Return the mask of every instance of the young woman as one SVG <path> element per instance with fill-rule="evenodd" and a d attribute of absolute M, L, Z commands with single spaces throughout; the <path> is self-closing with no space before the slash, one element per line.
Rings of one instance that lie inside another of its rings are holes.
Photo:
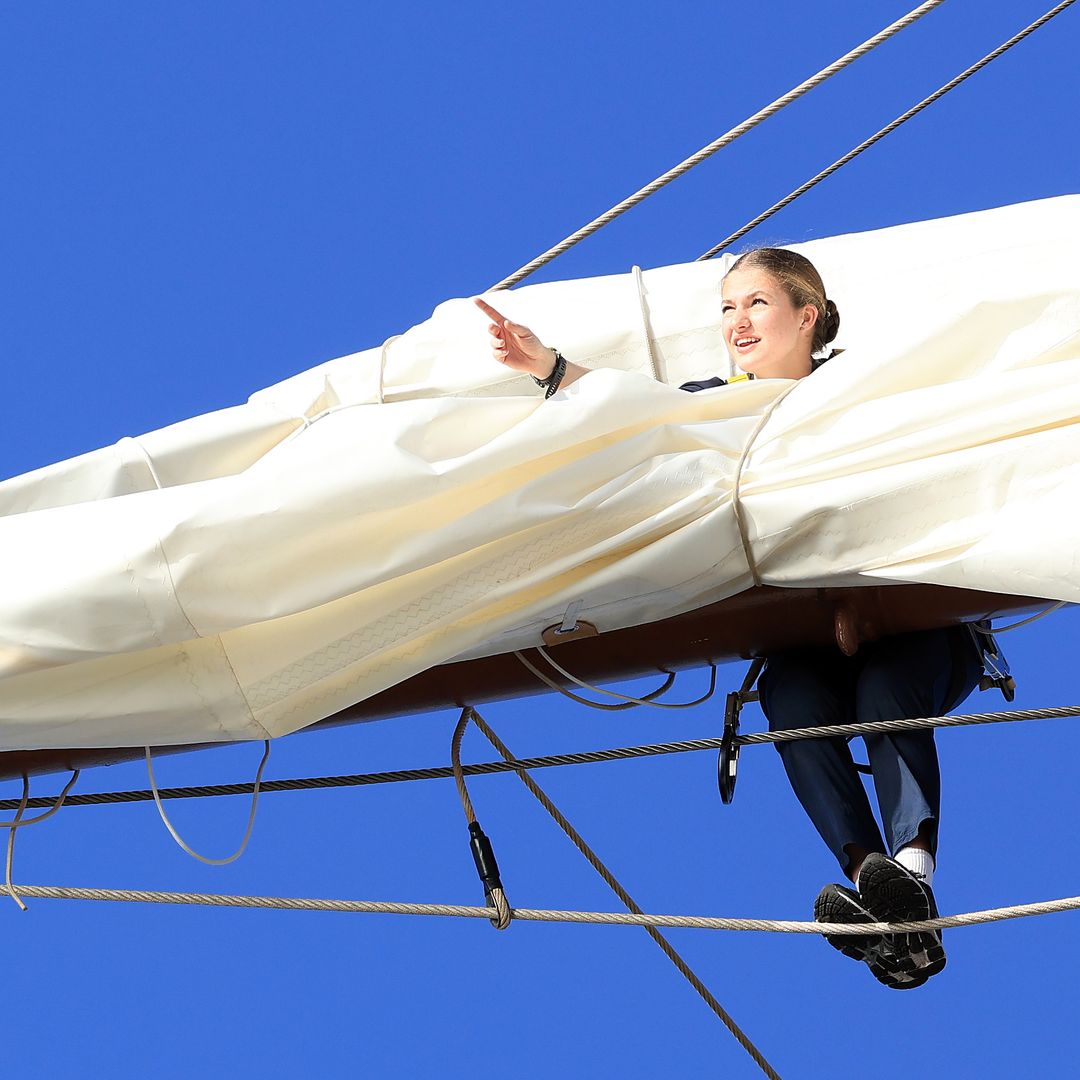
<path fill-rule="evenodd" d="M 937 916 L 931 884 L 935 863 L 941 780 L 931 729 L 865 737 L 885 836 L 883 840 L 845 738 L 817 739 L 776 744 L 796 796 L 855 888 L 830 883 L 820 891 L 813 906 L 816 920 L 823 922 L 915 921 Z M 954 709 L 976 686 L 982 667 L 964 627 L 892 636 L 863 646 L 853 658 L 829 648 L 796 649 L 769 656 L 759 683 L 761 705 L 772 730 L 938 715 Z M 785 249 L 763 248 L 742 255 L 724 278 L 721 289 L 722 332 L 729 353 L 741 371 L 756 378 L 804 379 L 829 358 L 823 353 L 839 329 L 839 315 L 811 262 Z M 878 981 L 894 989 L 917 988 L 946 965 L 939 933 L 825 937 L 843 954 L 866 963 Z M 528 373 L 551 394 L 588 373 L 543 344 L 528 328 L 510 321 L 481 299 L 475 301 L 488 317 L 492 353 L 509 368 Z M 725 385 L 721 378 L 683 385 L 690 392 Z"/>

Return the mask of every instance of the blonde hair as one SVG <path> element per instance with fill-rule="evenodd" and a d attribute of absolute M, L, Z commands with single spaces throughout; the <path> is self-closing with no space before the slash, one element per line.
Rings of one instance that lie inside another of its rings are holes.
<path fill-rule="evenodd" d="M 840 323 L 838 310 L 834 302 L 826 297 L 825 288 L 819 273 L 812 263 L 802 255 L 786 249 L 765 247 L 750 250 L 739 257 L 727 273 L 740 269 L 757 269 L 768 273 L 776 280 L 795 307 L 814 306 L 818 312 L 811 349 L 812 353 L 821 352 L 837 335 Z"/>

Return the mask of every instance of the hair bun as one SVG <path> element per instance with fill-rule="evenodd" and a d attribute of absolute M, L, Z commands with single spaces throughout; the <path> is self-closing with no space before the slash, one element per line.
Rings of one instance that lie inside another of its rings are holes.
<path fill-rule="evenodd" d="M 830 299 L 825 300 L 825 314 L 822 324 L 820 338 L 822 346 L 829 344 L 838 334 L 840 323 L 840 316 L 835 303 Z"/>

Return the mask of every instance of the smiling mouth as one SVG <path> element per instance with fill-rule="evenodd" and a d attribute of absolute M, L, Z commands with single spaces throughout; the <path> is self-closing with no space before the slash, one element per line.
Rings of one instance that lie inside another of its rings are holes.
<path fill-rule="evenodd" d="M 751 348 L 755 345 L 759 343 L 761 339 L 754 337 L 741 337 L 735 339 L 734 344 L 737 351 L 745 351 Z"/>

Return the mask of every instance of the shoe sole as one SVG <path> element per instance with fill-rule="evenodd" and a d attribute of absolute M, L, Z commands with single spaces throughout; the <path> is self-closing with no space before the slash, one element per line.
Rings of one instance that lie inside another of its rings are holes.
<path fill-rule="evenodd" d="M 834 887 L 826 886 L 819 894 L 814 903 L 814 920 L 823 923 L 866 923 L 875 921 L 871 915 L 855 905 L 851 899 Z M 824 939 L 834 948 L 845 955 L 860 962 L 865 961 L 871 948 L 882 940 L 881 935 L 870 935 L 863 937 L 852 935 L 834 935 L 824 934 Z"/>
<path fill-rule="evenodd" d="M 883 935 L 835 935 L 823 934 L 824 938 L 834 949 L 857 961 L 866 963 L 877 980 L 891 989 L 908 989 L 920 986 L 930 977 L 898 970 L 881 956 L 885 941 Z M 858 899 L 843 887 L 832 885 L 822 889 L 815 901 L 814 908 L 815 920 L 822 923 L 858 923 L 880 921 L 860 904 Z"/>
<path fill-rule="evenodd" d="M 868 908 L 881 922 L 909 922 L 926 920 L 937 915 L 926 892 L 918 882 L 889 861 L 868 859 L 859 875 L 860 893 Z M 939 934 L 928 931 L 893 935 L 885 937 L 885 945 L 893 955 L 891 967 L 924 982 L 946 967 L 946 956 Z"/>

